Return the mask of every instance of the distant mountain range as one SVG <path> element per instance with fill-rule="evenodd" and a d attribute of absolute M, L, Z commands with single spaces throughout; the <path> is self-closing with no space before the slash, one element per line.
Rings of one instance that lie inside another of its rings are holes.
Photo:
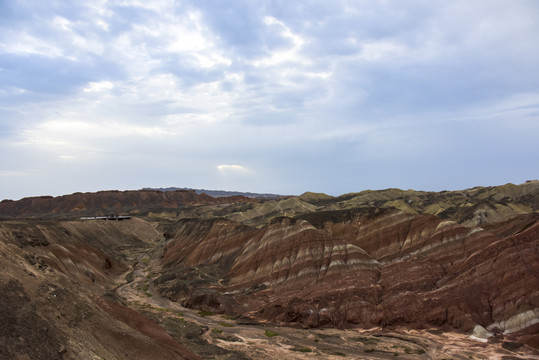
<path fill-rule="evenodd" d="M 215 197 L 245 196 L 246 197 L 261 199 L 277 199 L 283 197 L 284 195 L 265 193 L 240 192 L 238 191 L 213 190 L 201 189 L 195 189 L 183 187 L 184 188 L 174 187 L 169 187 L 165 188 L 144 188 L 141 190 L 154 190 L 166 192 L 170 191 L 185 190 L 191 190 L 195 191 L 199 195 L 204 193 L 210 196 Z"/>

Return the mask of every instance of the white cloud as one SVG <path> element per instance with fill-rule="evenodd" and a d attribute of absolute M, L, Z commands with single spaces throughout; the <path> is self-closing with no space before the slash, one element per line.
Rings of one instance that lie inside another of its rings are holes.
<path fill-rule="evenodd" d="M 100 81 L 98 82 L 89 82 L 87 87 L 86 87 L 82 90 L 85 92 L 101 92 L 113 89 L 114 88 L 114 84 L 112 82 L 108 81 Z"/>
<path fill-rule="evenodd" d="M 233 165 L 225 164 L 221 164 L 216 167 L 220 172 L 227 173 L 246 173 L 250 172 L 250 170 L 244 166 L 232 164 Z"/>
<path fill-rule="evenodd" d="M 63 56 L 63 51 L 61 47 L 42 38 L 37 37 L 25 32 L 8 31 L 4 33 L 3 40 L 0 44 L 0 53 L 3 53 L 19 55 L 39 55 L 52 58 Z"/>
<path fill-rule="evenodd" d="M 98 120 L 92 121 L 62 120 L 51 120 L 40 124 L 36 127 L 25 131 L 27 138 L 36 143 L 73 144 L 86 139 L 110 137 L 114 138 L 136 136 L 143 136 L 147 137 L 173 135 L 174 134 L 158 126 L 144 126 L 130 123 L 102 121 Z"/>
<path fill-rule="evenodd" d="M 537 94 L 539 51 L 536 44 L 538 8 L 531 1 L 517 1 L 508 5 L 501 1 L 432 3 L 422 1 L 393 4 L 386 2 L 339 2 L 329 5 L 283 2 L 262 6 L 233 2 L 220 3 L 126 0 L 100 0 L 63 7 L 61 2 L 50 8 L 28 0 L 24 9 L 19 1 L 13 4 L 25 18 L 0 24 L 0 55 L 2 82 L 0 89 L 1 133 L 8 137 L 0 140 L 0 152 L 21 160 L 5 166 L 3 177 L 14 179 L 28 169 L 55 169 L 65 178 L 76 164 L 67 160 L 92 159 L 83 164 L 99 167 L 112 154 L 134 159 L 109 166 L 121 173 L 140 169 L 140 162 L 153 169 L 162 182 L 191 178 L 189 186 L 198 187 L 197 181 L 207 181 L 206 187 L 268 186 L 278 187 L 286 194 L 293 178 L 300 193 L 311 188 L 311 184 L 327 184 L 317 190 L 338 193 L 346 181 L 353 187 L 346 191 L 359 191 L 370 175 L 374 184 L 400 180 L 385 171 L 395 165 L 405 169 L 421 162 L 430 173 L 442 174 L 436 164 L 468 157 L 456 147 L 451 155 L 440 152 L 450 141 L 458 145 L 461 132 L 481 133 L 475 141 L 487 147 L 505 133 L 510 135 L 499 150 L 492 146 L 488 158 L 514 157 L 516 162 L 533 163 L 537 142 L 523 140 L 537 133 Z M 472 145 L 463 141 L 462 149 L 471 149 Z M 438 157 L 424 162 L 427 154 Z M 321 171 L 320 163 L 332 170 Z"/>
<path fill-rule="evenodd" d="M 276 25 L 280 30 L 280 34 L 283 38 L 291 40 L 293 46 L 283 50 L 269 50 L 270 55 L 253 61 L 253 65 L 256 67 L 263 67 L 274 66 L 288 62 L 293 62 L 303 64 L 310 64 L 311 60 L 302 56 L 300 53 L 301 49 L 306 42 L 306 40 L 301 36 L 292 32 L 291 29 L 282 22 L 271 16 L 264 17 L 264 23 L 268 26 Z"/>

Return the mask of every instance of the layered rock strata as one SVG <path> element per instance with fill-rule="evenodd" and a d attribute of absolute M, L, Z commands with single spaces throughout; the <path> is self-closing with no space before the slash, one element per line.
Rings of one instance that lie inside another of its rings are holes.
<path fill-rule="evenodd" d="M 492 233 L 480 227 L 467 227 L 430 215 L 416 215 L 394 209 L 363 208 L 351 210 L 307 214 L 296 218 L 278 217 L 260 230 L 227 220 L 208 220 L 184 219 L 169 229 L 167 235 L 170 239 L 164 249 L 162 260 L 163 276 L 155 281 L 164 295 L 192 306 L 245 315 L 277 323 L 296 324 L 307 327 L 360 325 L 364 327 L 403 325 L 420 328 L 433 326 L 458 329 L 471 332 L 477 324 L 486 328 L 494 324 L 507 334 L 525 330 L 537 323 L 536 311 L 539 303 L 539 221 L 534 217 L 519 218 L 491 225 Z M 174 276 L 187 270 L 191 272 L 193 281 L 176 286 L 181 280 Z M 520 221 L 520 226 L 508 225 Z M 196 275 L 199 268 L 204 274 Z"/>
<path fill-rule="evenodd" d="M 42 217 L 47 218 L 89 215 L 93 216 L 114 214 L 143 214 L 155 211 L 175 210 L 193 206 L 253 202 L 258 200 L 239 196 L 215 198 L 205 194 L 198 194 L 193 190 L 181 190 L 164 192 L 155 190 L 139 190 L 137 191 L 103 191 L 95 193 L 78 193 L 56 197 L 46 196 L 25 198 L 17 201 L 7 200 L 0 201 L 0 218 L 10 219 L 15 218 L 31 218 Z"/>

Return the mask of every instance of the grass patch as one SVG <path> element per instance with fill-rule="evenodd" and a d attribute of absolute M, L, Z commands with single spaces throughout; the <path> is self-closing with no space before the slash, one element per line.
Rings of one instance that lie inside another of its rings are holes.
<path fill-rule="evenodd" d="M 228 320 L 235 320 L 235 316 L 232 316 L 224 314 L 220 316 L 222 318 Z"/>
<path fill-rule="evenodd" d="M 271 330 L 267 330 L 266 329 L 265 334 L 267 337 L 273 337 L 278 336 L 280 335 L 276 332 Z"/>
<path fill-rule="evenodd" d="M 227 323 L 225 322 L 221 322 L 220 325 L 224 327 L 234 327 L 234 324 Z"/>
<path fill-rule="evenodd" d="M 216 333 L 221 334 L 223 331 L 222 330 L 217 328 L 213 328 L 211 331 L 213 332 L 211 333 Z"/>
<path fill-rule="evenodd" d="M 377 344 L 380 340 L 378 339 L 366 337 L 359 336 L 361 337 L 353 337 L 352 340 L 363 343 L 365 345 L 373 345 Z"/>
<path fill-rule="evenodd" d="M 203 310 L 199 310 L 198 313 L 199 316 L 203 317 L 207 316 L 211 316 L 215 314 L 214 312 L 210 311 Z"/>
<path fill-rule="evenodd" d="M 149 294 L 149 283 L 145 283 L 143 284 L 137 288 L 138 290 L 143 292 L 147 297 L 151 297 L 152 296 L 150 292 Z"/>
<path fill-rule="evenodd" d="M 148 283 L 144 283 L 144 284 L 138 287 L 138 290 L 145 292 L 147 292 L 149 289 L 149 285 Z"/>
<path fill-rule="evenodd" d="M 142 261 L 146 266 L 149 265 L 150 261 L 151 260 L 147 257 L 146 257 L 142 259 Z"/>
<path fill-rule="evenodd" d="M 133 304 L 139 307 L 141 307 L 145 309 L 152 309 L 152 307 L 150 304 L 142 303 L 138 302 L 140 301 L 134 301 Z"/>
<path fill-rule="evenodd" d="M 307 353 L 312 352 L 312 349 L 311 349 L 307 347 L 302 347 L 304 348 L 292 348 L 289 350 L 293 351 Z"/>

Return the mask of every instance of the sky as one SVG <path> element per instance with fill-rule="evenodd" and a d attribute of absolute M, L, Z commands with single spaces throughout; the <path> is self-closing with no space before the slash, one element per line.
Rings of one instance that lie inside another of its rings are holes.
<path fill-rule="evenodd" d="M 539 178 L 539 0 L 410 0 L 406 1 L 374 0 L 293 1 L 275 0 L 105 0 L 83 1 L 0 0 L 0 199 L 18 199 L 31 196 L 169 186 L 301 195 L 306 190 L 336 195 L 368 189 L 394 188 L 437 191 L 522 182 Z"/>

